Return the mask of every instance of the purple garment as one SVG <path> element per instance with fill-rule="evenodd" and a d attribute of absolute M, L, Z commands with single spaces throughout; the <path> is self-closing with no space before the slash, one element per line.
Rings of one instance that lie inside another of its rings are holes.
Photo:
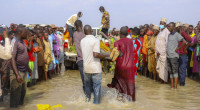
<path fill-rule="evenodd" d="M 58 37 L 55 33 L 54 36 L 54 37 L 56 41 L 56 44 L 53 45 L 53 49 L 56 50 L 60 50 L 60 46 Z"/>
<path fill-rule="evenodd" d="M 81 61 L 82 59 L 83 61 L 81 48 L 80 44 L 81 40 L 85 37 L 85 35 L 83 31 L 81 32 L 76 31 L 73 35 L 73 37 L 76 49 L 78 58 L 77 57 L 77 62 Z"/>
<path fill-rule="evenodd" d="M 12 55 L 16 55 L 16 59 L 14 60 L 16 60 L 16 64 L 18 71 L 23 72 L 27 72 L 29 68 L 28 63 L 29 65 L 29 58 L 26 44 L 22 41 L 20 41 L 15 37 L 14 39 L 13 37 L 13 42 L 11 41 L 13 44 L 13 48 Z"/>
<path fill-rule="evenodd" d="M 57 55 L 56 59 L 58 59 L 59 55 L 60 48 L 59 39 L 57 35 L 55 34 L 53 34 L 56 42 L 56 44 L 53 44 L 53 49 L 54 51 Z"/>
<path fill-rule="evenodd" d="M 196 45 L 194 49 L 193 60 L 193 68 L 192 72 L 195 73 L 199 73 L 199 62 L 197 60 L 196 51 L 197 53 L 197 49 Z M 195 35 L 192 39 L 192 43 L 196 44 L 197 42 L 196 36 Z"/>

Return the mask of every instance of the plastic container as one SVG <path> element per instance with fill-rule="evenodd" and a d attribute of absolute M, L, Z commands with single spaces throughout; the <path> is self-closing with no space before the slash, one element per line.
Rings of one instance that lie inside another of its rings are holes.
<path fill-rule="evenodd" d="M 69 47 L 69 45 L 68 40 L 65 40 L 64 43 L 64 51 L 67 51 Z"/>
<path fill-rule="evenodd" d="M 109 46 L 109 41 L 107 40 L 105 40 L 105 44 L 108 48 Z"/>

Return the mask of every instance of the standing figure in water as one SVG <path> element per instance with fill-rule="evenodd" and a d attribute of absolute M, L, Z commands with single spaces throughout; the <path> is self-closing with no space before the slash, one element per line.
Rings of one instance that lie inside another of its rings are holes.
<path fill-rule="evenodd" d="M 82 81 L 83 87 L 84 92 L 85 92 L 84 79 L 83 64 L 83 60 L 81 48 L 80 44 L 81 40 L 85 37 L 85 35 L 83 31 L 83 28 L 82 21 L 78 20 L 77 19 L 75 23 L 74 23 L 77 30 L 75 31 L 73 35 L 74 41 L 75 46 L 77 51 L 77 63 L 80 73 Z"/>
<path fill-rule="evenodd" d="M 93 85 L 94 95 L 94 104 L 100 104 L 101 92 L 102 73 L 102 67 L 100 61 L 100 59 L 110 56 L 109 53 L 103 54 L 100 53 L 100 40 L 96 38 L 92 35 L 92 30 L 91 26 L 87 25 L 85 25 L 84 28 L 84 32 L 86 36 L 81 40 L 81 47 L 83 59 L 84 75 L 85 92 L 86 96 L 86 101 L 90 101 L 91 97 L 91 85 Z"/>
<path fill-rule="evenodd" d="M 117 47 L 117 50 L 120 51 L 120 54 L 116 61 L 116 64 L 114 77 L 111 84 L 108 84 L 108 87 L 115 88 L 119 91 L 118 98 L 119 101 L 123 101 L 123 100 L 126 96 L 130 97 L 129 101 L 135 101 L 135 81 L 134 64 L 134 49 L 133 40 L 125 37 L 128 35 L 128 28 L 126 27 L 122 27 L 120 30 L 120 41 L 119 39 L 116 43 L 115 41 L 114 47 Z"/>

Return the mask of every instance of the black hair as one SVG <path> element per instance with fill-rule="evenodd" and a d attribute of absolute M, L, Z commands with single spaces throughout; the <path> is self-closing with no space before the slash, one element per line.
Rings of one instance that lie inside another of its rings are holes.
<path fill-rule="evenodd" d="M 15 33 L 13 31 L 9 31 L 8 34 L 8 36 L 10 36 Z"/>
<path fill-rule="evenodd" d="M 76 20 L 74 24 L 76 28 L 82 26 L 82 21 L 80 20 Z"/>
<path fill-rule="evenodd" d="M 89 31 L 92 30 L 91 26 L 89 25 L 85 25 L 84 27 L 84 31 L 86 35 L 89 34 Z"/>
<path fill-rule="evenodd" d="M 103 9 L 104 10 L 105 10 L 103 6 L 100 6 L 99 10 Z"/>
<path fill-rule="evenodd" d="M 36 31 L 34 30 L 29 30 L 31 29 L 27 30 L 33 34 L 36 34 Z"/>
<path fill-rule="evenodd" d="M 146 26 L 149 27 L 149 24 L 145 24 L 144 27 Z"/>
<path fill-rule="evenodd" d="M 193 25 L 190 25 L 188 26 L 193 28 Z"/>
<path fill-rule="evenodd" d="M 144 29 L 144 26 L 141 26 L 141 29 Z"/>
<path fill-rule="evenodd" d="M 21 32 L 25 29 L 26 29 L 24 25 L 21 24 L 17 27 L 16 32 L 16 33 L 20 33 Z"/>
<path fill-rule="evenodd" d="M 78 11 L 78 15 L 81 15 L 82 14 L 81 10 L 79 13 Z"/>
<path fill-rule="evenodd" d="M 25 25 L 21 24 L 19 24 L 19 27 L 25 27 Z"/>
<path fill-rule="evenodd" d="M 134 27 L 133 29 L 132 27 L 132 32 L 136 33 L 138 36 L 140 33 L 140 29 L 136 27 Z"/>
<path fill-rule="evenodd" d="M 113 31 L 117 28 L 113 28 L 113 30 L 111 31 Z"/>
<path fill-rule="evenodd" d="M 175 28 L 176 24 L 174 22 L 170 22 L 168 25 L 172 24 Z"/>
<path fill-rule="evenodd" d="M 39 24 L 36 24 L 35 27 L 40 26 Z"/>
<path fill-rule="evenodd" d="M 127 26 L 123 26 L 125 27 L 121 27 L 120 32 L 121 35 L 127 36 L 128 34 L 128 30 Z"/>
<path fill-rule="evenodd" d="M 140 29 L 136 27 L 134 27 L 134 30 L 137 35 L 141 34 L 140 33 Z"/>

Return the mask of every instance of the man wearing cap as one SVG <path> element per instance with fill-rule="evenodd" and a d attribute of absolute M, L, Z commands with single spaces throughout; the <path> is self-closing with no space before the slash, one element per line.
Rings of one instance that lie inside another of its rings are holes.
<path fill-rule="evenodd" d="M 184 31 L 187 32 L 188 32 L 189 24 L 183 24 Z"/>
<path fill-rule="evenodd" d="M 154 25 L 152 29 L 153 33 L 154 33 L 149 42 L 150 45 L 148 46 L 149 54 L 149 59 L 150 57 L 149 62 L 150 60 L 149 64 L 150 62 L 149 72 L 154 74 L 153 75 L 153 77 L 155 81 L 158 77 L 157 70 L 156 72 L 156 67 L 157 63 L 156 65 L 155 52 L 155 44 L 157 37 L 158 34 L 160 29 L 159 30 L 159 26 L 155 25 Z"/>
<path fill-rule="evenodd" d="M 179 58 L 179 70 L 180 82 L 180 86 L 184 86 L 185 85 L 185 81 L 187 68 L 188 59 L 187 52 L 187 46 L 188 48 L 187 44 L 188 44 L 187 42 L 186 45 L 184 46 L 178 50 Z M 176 31 L 180 34 L 181 34 L 184 39 L 188 42 L 191 42 L 192 40 L 192 38 L 184 31 L 185 29 L 181 22 L 177 22 L 176 25 Z M 183 42 L 179 42 L 179 46 L 182 45 Z"/>
<path fill-rule="evenodd" d="M 178 76 L 178 67 L 180 66 L 179 63 L 179 56 L 178 52 L 186 43 L 185 39 L 177 32 L 176 33 L 175 27 L 175 23 L 171 22 L 168 27 L 168 28 L 170 32 L 169 37 L 168 35 L 167 51 L 167 58 L 168 66 L 168 70 L 170 74 L 171 84 L 171 88 L 175 88 L 175 89 L 177 88 Z M 179 27 L 180 24 L 178 23 L 177 22 L 176 27 Z M 179 42 L 182 42 L 180 46 L 179 43 Z"/>
<path fill-rule="evenodd" d="M 73 34 L 75 31 L 74 25 L 75 21 L 82 17 L 83 16 L 82 12 L 78 12 L 78 14 L 75 14 L 70 17 L 66 22 L 67 29 L 70 35 L 70 44 L 72 45 Z"/>
<path fill-rule="evenodd" d="M 161 78 L 164 82 L 168 82 L 168 70 L 167 65 L 166 50 L 166 45 L 168 40 L 168 36 L 170 33 L 169 31 L 166 27 L 167 23 L 167 19 L 166 18 L 162 18 L 160 22 L 160 32 L 157 37 L 155 45 L 155 55 L 157 60 L 157 64 L 156 69 L 159 74 L 160 80 Z"/>

